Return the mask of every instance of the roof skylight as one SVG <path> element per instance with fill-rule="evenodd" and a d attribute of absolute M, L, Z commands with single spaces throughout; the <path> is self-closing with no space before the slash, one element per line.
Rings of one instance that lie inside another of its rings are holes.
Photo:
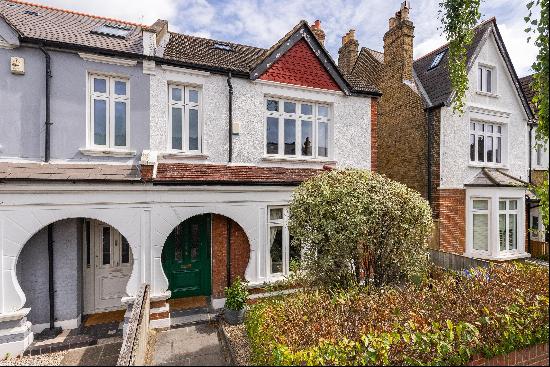
<path fill-rule="evenodd" d="M 39 14 L 38 12 L 31 10 L 26 10 L 22 13 L 29 15 L 38 16 Z"/>
<path fill-rule="evenodd" d="M 104 24 L 91 31 L 93 33 L 109 36 L 115 37 L 124 38 L 130 33 L 131 29 L 130 27 L 121 25 L 111 24 Z"/>
<path fill-rule="evenodd" d="M 432 69 L 438 66 L 440 63 L 445 53 L 445 51 L 441 51 L 443 52 L 438 53 L 434 58 L 429 68 L 430 69 Z"/>
<path fill-rule="evenodd" d="M 213 48 L 225 51 L 233 51 L 233 48 L 229 44 L 217 42 L 213 46 Z"/>

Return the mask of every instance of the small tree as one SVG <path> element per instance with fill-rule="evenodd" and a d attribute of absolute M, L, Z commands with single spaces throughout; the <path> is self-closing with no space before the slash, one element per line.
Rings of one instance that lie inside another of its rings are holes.
<path fill-rule="evenodd" d="M 290 216 L 289 227 L 294 239 L 292 245 L 302 247 L 303 253 L 302 267 L 315 285 L 343 288 L 357 285 L 367 278 L 371 278 L 376 285 L 392 284 L 424 275 L 427 267 L 427 248 L 433 224 L 429 204 L 416 192 L 401 184 L 375 173 L 359 170 L 335 170 L 320 175 L 303 183 L 295 190 L 290 207 Z"/>

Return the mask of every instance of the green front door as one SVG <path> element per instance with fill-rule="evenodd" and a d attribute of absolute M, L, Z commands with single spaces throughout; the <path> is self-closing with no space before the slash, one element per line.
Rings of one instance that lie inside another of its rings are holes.
<path fill-rule="evenodd" d="M 169 288 L 172 294 L 172 298 L 178 298 L 190 296 L 206 295 L 210 295 L 211 283 L 210 248 L 210 215 L 206 214 L 193 217 L 179 224 L 171 233 L 165 243 L 162 254 L 162 261 L 164 270 L 169 282 Z"/>

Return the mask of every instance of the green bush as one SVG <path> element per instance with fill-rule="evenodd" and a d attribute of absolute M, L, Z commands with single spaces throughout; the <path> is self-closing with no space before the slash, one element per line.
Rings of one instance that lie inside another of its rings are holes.
<path fill-rule="evenodd" d="M 361 170 L 336 170 L 324 173 L 301 184 L 294 192 L 290 207 L 289 229 L 293 237 L 292 246 L 301 247 L 303 251 L 302 267 L 315 286 L 327 286 L 333 288 L 346 288 L 363 284 L 363 280 L 370 278 L 376 285 L 393 284 L 400 283 L 406 280 L 417 280 L 424 277 L 427 266 L 427 250 L 433 224 L 429 204 L 416 192 L 399 183 L 373 172 Z"/>
<path fill-rule="evenodd" d="M 464 365 L 477 353 L 490 357 L 548 341 L 549 335 L 549 276 L 547 268 L 517 264 L 509 264 L 485 269 L 480 268 L 460 274 L 433 269 L 430 279 L 419 285 L 411 285 L 399 289 L 387 287 L 366 292 L 354 290 L 337 294 L 320 290 L 312 290 L 265 300 L 253 306 L 245 322 L 252 349 L 253 363 L 260 365 Z"/>
<path fill-rule="evenodd" d="M 249 292 L 246 283 L 241 280 L 238 276 L 230 287 L 225 287 L 225 297 L 226 295 L 225 307 L 226 309 L 238 311 L 244 309 L 249 295 Z"/>

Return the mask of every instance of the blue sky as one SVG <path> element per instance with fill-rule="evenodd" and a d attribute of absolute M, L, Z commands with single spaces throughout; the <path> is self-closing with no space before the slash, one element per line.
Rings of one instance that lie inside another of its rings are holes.
<path fill-rule="evenodd" d="M 355 29 L 360 45 L 382 50 L 382 38 L 388 27 L 388 20 L 399 8 L 401 0 L 334 0 L 330 1 L 308 0 L 280 0 L 276 1 L 256 0 L 159 0 L 153 1 L 135 0 L 33 0 L 38 3 L 137 22 L 151 24 L 158 18 L 167 19 L 171 30 L 179 32 L 268 48 L 290 30 L 302 18 L 310 23 L 319 18 L 327 36 L 326 45 L 335 60 L 342 36 L 350 29 Z M 527 36 L 524 32 L 525 24 L 523 18 L 527 13 L 526 6 L 527 0 L 484 0 L 482 4 L 482 20 L 496 15 L 499 28 L 518 73 L 521 77 L 531 72 L 530 66 L 538 53 L 532 43 L 527 43 Z M 444 43 L 438 18 L 438 0 L 411 0 L 411 17 L 415 25 L 415 57 L 419 57 Z"/>

